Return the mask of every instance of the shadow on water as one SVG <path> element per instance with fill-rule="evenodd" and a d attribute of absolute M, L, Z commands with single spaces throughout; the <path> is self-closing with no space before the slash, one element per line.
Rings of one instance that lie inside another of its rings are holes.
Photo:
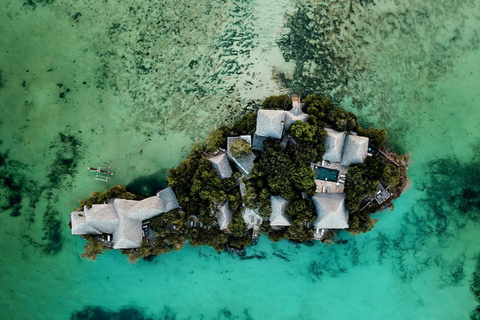
<path fill-rule="evenodd" d="M 167 169 L 161 169 L 150 175 L 143 176 L 136 178 L 130 182 L 127 186 L 127 190 L 131 192 L 143 195 L 150 196 L 155 194 L 159 191 L 167 186 L 166 176 L 167 174 Z"/>

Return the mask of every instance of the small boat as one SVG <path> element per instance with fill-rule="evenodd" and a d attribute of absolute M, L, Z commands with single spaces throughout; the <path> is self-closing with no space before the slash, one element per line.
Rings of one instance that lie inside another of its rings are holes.
<path fill-rule="evenodd" d="M 101 168 L 87 167 L 88 170 L 101 173 L 109 175 L 113 175 L 113 172 L 106 170 L 105 170 Z"/>
<path fill-rule="evenodd" d="M 107 182 L 113 175 L 111 164 L 112 163 L 102 163 L 107 166 L 101 166 L 102 162 L 99 161 L 99 165 L 96 169 L 96 167 L 87 167 L 87 169 L 93 172 L 96 172 L 95 180 L 97 180 Z"/>

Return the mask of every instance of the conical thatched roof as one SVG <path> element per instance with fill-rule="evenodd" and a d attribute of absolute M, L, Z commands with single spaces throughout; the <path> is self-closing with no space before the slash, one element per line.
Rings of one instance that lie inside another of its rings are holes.
<path fill-rule="evenodd" d="M 209 160 L 220 178 L 223 179 L 230 178 L 232 175 L 232 169 L 229 163 L 227 155 L 224 153 L 220 154 L 209 159 Z"/>
<path fill-rule="evenodd" d="M 334 162 L 341 162 L 345 139 L 345 132 L 341 132 L 331 129 L 326 128 L 327 135 L 325 139 L 325 152 L 322 158 L 329 161 Z"/>
<path fill-rule="evenodd" d="M 289 226 L 291 225 L 288 219 L 285 214 L 286 209 L 288 204 L 287 200 L 279 196 L 271 196 L 270 198 L 272 210 L 272 213 L 270 217 L 270 225 L 273 227 L 280 227 Z"/>
<path fill-rule="evenodd" d="M 278 139 L 282 138 L 284 127 L 285 111 L 281 110 L 259 110 L 257 114 L 256 130 L 256 134 L 260 136 L 274 138 Z"/>
<path fill-rule="evenodd" d="M 348 223 L 349 219 L 348 211 L 345 206 L 345 193 L 317 193 L 311 198 L 315 206 L 317 214 L 317 218 L 314 223 L 314 227 L 318 229 L 345 229 L 349 227 Z"/>
<path fill-rule="evenodd" d="M 367 156 L 368 150 L 369 139 L 366 137 L 355 135 L 348 135 L 345 139 L 345 144 L 343 149 L 343 153 L 341 163 L 342 166 L 349 166 L 353 164 L 363 163 Z"/>

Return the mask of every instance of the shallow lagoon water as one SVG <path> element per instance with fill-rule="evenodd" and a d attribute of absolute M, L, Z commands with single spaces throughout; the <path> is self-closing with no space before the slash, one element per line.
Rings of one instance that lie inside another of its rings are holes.
<path fill-rule="evenodd" d="M 466 319 L 476 304 L 468 288 L 479 248 L 477 196 L 480 189 L 477 165 L 479 160 L 480 74 L 478 37 L 480 9 L 477 1 L 402 1 L 279 1 L 274 7 L 267 1 L 203 1 L 193 4 L 189 1 L 111 1 L 100 3 L 85 0 L 73 3 L 54 1 L 4 1 L 0 6 L 0 94 L 1 212 L 0 237 L 4 248 L 0 261 L 0 319 L 92 319 L 94 314 L 116 318 L 131 316 L 176 319 Z M 297 245 L 286 242 L 272 243 L 262 236 L 258 245 L 248 250 L 246 259 L 205 248 L 188 248 L 132 265 L 120 253 L 111 251 L 91 262 L 79 258 L 84 240 L 70 236 L 67 225 L 71 209 L 77 204 L 76 199 L 115 184 L 126 184 L 148 193 L 163 186 L 167 168 L 177 165 L 196 139 L 218 124 L 227 123 L 268 95 L 293 92 L 325 92 L 359 115 L 361 123 L 386 127 L 393 147 L 411 154 L 412 162 L 408 173 L 413 185 L 395 204 L 395 210 L 378 214 L 379 221 L 372 232 L 356 237 L 341 233 L 336 245 Z M 97 181 L 83 168 L 96 165 L 100 159 L 114 162 L 116 177 L 108 186 Z"/>

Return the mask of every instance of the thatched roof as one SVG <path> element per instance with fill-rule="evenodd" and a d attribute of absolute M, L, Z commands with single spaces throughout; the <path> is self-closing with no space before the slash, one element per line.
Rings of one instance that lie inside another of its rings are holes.
<path fill-rule="evenodd" d="M 232 175 L 232 169 L 229 163 L 227 155 L 224 153 L 220 154 L 209 159 L 209 160 L 220 178 L 223 179 L 230 178 Z"/>
<path fill-rule="evenodd" d="M 368 150 L 369 139 L 366 137 L 355 135 L 348 135 L 345 139 L 345 144 L 343 150 L 342 158 L 341 163 L 342 166 L 349 166 L 353 164 L 363 163 L 367 156 Z"/>
<path fill-rule="evenodd" d="M 349 227 L 348 223 L 349 219 L 348 211 L 345 206 L 345 193 L 317 193 L 311 198 L 316 208 L 317 218 L 314 223 L 314 227 L 318 229 L 344 229 Z"/>
<path fill-rule="evenodd" d="M 271 196 L 270 198 L 272 210 L 272 213 L 270 217 L 270 224 L 272 227 L 276 227 L 289 226 L 291 225 L 288 219 L 285 214 L 286 209 L 289 201 L 279 196 Z"/>
<path fill-rule="evenodd" d="M 78 235 L 95 234 L 101 234 L 103 233 L 99 230 L 87 224 L 87 222 L 83 211 L 75 211 L 71 213 L 71 218 L 72 234 Z"/>
<path fill-rule="evenodd" d="M 113 234 L 117 227 L 119 222 L 118 216 L 116 212 L 112 203 L 107 204 L 95 204 L 90 208 L 84 207 L 84 214 L 88 225 L 97 229 L 103 233 Z"/>
<path fill-rule="evenodd" d="M 256 226 L 258 227 L 262 224 L 263 220 L 262 217 L 259 216 L 257 211 L 246 207 L 245 208 L 243 212 L 243 216 L 244 220 L 247 225 L 247 230 L 251 229 Z"/>
<path fill-rule="evenodd" d="M 175 209 L 180 208 L 180 206 L 178 202 L 175 194 L 172 188 L 168 187 L 158 192 L 157 195 L 160 201 L 160 206 L 159 208 L 162 213 L 170 211 Z"/>
<path fill-rule="evenodd" d="M 113 234 L 113 249 L 124 249 L 137 248 L 141 246 L 142 242 L 142 221 L 140 220 L 132 219 L 125 216 L 122 216 L 118 227 Z"/>
<path fill-rule="evenodd" d="M 256 130 L 256 134 L 260 136 L 273 138 L 280 139 L 283 135 L 285 115 L 285 111 L 281 110 L 259 110 L 257 114 Z"/>
<path fill-rule="evenodd" d="M 180 207 L 172 188 L 169 187 L 158 192 L 157 196 L 153 196 L 140 201 L 120 199 L 116 199 L 107 204 L 98 204 L 94 205 L 90 208 L 84 207 L 83 217 L 81 212 L 73 212 L 71 215 L 72 229 L 72 234 L 113 234 L 113 248 L 119 249 L 137 248 L 141 246 L 143 237 L 142 232 L 142 221 L 152 218 L 157 215 Z"/>
<path fill-rule="evenodd" d="M 141 221 L 150 219 L 162 213 L 164 209 L 162 205 L 158 196 L 154 196 L 147 198 L 140 201 L 135 201 L 134 205 L 130 207 L 126 216 L 132 219 L 135 219 Z M 118 200 L 122 199 L 115 199 L 116 204 Z"/>
<path fill-rule="evenodd" d="M 116 212 L 118 216 L 125 215 L 126 215 L 132 210 L 130 209 L 136 205 L 139 202 L 134 200 L 118 199 L 114 199 L 113 201 L 113 205 Z"/>
<path fill-rule="evenodd" d="M 291 110 L 285 113 L 285 127 L 287 130 L 298 120 L 303 122 L 307 121 L 309 115 L 304 113 L 301 109 L 299 104 L 296 104 Z"/>
<path fill-rule="evenodd" d="M 233 217 L 233 213 L 229 207 L 228 201 L 224 203 L 219 205 L 216 211 L 218 225 L 219 225 L 220 230 L 227 230 L 228 228 L 229 223 L 231 222 Z"/>
<path fill-rule="evenodd" d="M 334 162 L 341 162 L 345 139 L 345 132 L 341 132 L 331 129 L 326 128 L 327 135 L 325 139 L 325 152 L 322 158 L 329 161 Z"/>
<path fill-rule="evenodd" d="M 246 136 L 232 137 L 227 137 L 227 152 L 228 158 L 234 162 L 237 168 L 244 176 L 248 178 L 253 169 L 254 165 L 255 155 L 251 152 L 245 156 L 241 157 L 241 158 L 233 156 L 230 151 L 231 145 L 235 140 L 242 139 L 246 141 L 251 145 L 251 136 L 245 135 Z"/>

